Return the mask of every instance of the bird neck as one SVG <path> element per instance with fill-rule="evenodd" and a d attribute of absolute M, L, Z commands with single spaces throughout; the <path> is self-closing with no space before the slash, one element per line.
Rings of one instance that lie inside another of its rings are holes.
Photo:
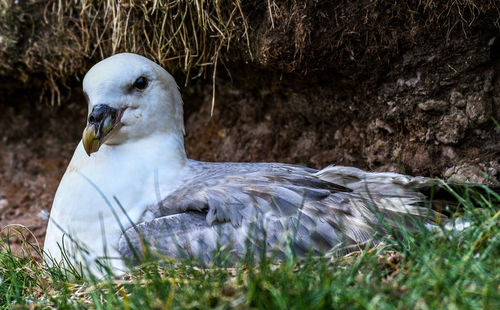
<path fill-rule="evenodd" d="M 156 133 L 149 136 L 133 140 L 126 143 L 114 145 L 108 145 L 104 144 L 98 152 L 91 155 L 96 156 L 95 159 L 114 157 L 120 154 L 120 156 L 125 156 L 130 160 L 138 160 L 145 164 L 145 163 L 158 164 L 163 162 L 167 162 L 172 166 L 183 167 L 187 160 L 187 156 L 185 152 L 183 134 L 180 132 L 170 132 L 166 133 Z"/>
<path fill-rule="evenodd" d="M 168 132 L 170 133 L 158 133 L 146 138 L 138 140 L 130 146 L 142 152 L 147 152 L 152 156 L 151 160 L 166 160 L 181 164 L 183 166 L 187 159 L 187 157 L 184 146 L 184 139 L 182 133 Z"/>
<path fill-rule="evenodd" d="M 181 163 L 183 167 L 186 161 L 187 161 L 187 157 L 184 145 L 184 134 L 180 132 L 177 133 L 161 134 L 157 139 L 157 141 L 163 141 L 167 150 L 169 151 L 165 151 L 172 160 L 175 160 Z"/>

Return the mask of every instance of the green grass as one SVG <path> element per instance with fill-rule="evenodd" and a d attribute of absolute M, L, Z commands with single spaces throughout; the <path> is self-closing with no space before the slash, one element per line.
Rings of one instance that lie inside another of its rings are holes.
<path fill-rule="evenodd" d="M 492 193 L 489 197 L 476 193 L 460 195 L 460 216 L 473 223 L 463 231 L 438 230 L 432 232 L 424 229 L 416 233 L 405 232 L 398 240 L 388 239 L 382 245 L 340 257 L 326 258 L 310 257 L 302 260 L 292 257 L 278 264 L 268 260 L 258 263 L 248 258 L 232 268 L 223 268 L 212 266 L 201 268 L 190 262 L 185 261 L 179 262 L 147 263 L 133 270 L 130 274 L 120 278 L 113 278 L 100 282 L 86 281 L 79 276 L 56 267 L 51 268 L 26 255 L 19 257 L 10 252 L 5 238 L 0 253 L 0 308 L 35 308 L 54 307 L 60 309 L 86 308 L 111 309 L 202 309 L 253 308 L 276 309 L 500 309 L 500 198 Z"/>

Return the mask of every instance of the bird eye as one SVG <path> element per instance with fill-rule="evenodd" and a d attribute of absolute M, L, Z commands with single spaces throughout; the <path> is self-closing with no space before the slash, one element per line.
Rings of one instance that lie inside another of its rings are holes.
<path fill-rule="evenodd" d="M 142 76 L 138 78 L 137 79 L 133 84 L 134 88 L 135 88 L 139 90 L 144 90 L 148 85 L 148 80 L 144 77 Z"/>

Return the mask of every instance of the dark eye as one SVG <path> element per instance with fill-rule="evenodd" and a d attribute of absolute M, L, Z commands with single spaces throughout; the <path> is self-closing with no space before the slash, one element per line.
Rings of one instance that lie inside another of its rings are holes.
<path fill-rule="evenodd" d="M 147 78 L 141 76 L 135 81 L 133 85 L 134 87 L 135 88 L 139 90 L 143 90 L 148 86 L 148 82 Z"/>

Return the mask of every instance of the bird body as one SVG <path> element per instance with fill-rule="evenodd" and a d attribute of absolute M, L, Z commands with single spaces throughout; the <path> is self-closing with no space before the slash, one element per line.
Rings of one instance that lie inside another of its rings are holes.
<path fill-rule="evenodd" d="M 145 245 L 161 254 L 178 257 L 185 251 L 207 262 L 212 260 L 218 245 L 222 242 L 239 255 L 243 253 L 250 237 L 263 241 L 270 250 L 282 251 L 289 235 L 294 237 L 292 248 L 301 255 L 310 252 L 324 253 L 336 249 L 347 249 L 378 240 L 377 233 L 387 233 L 389 227 L 414 226 L 410 216 L 420 217 L 430 222 L 438 215 L 423 206 L 425 198 L 416 188 L 436 181 L 428 178 L 413 177 L 392 173 L 373 173 L 350 167 L 332 166 L 319 170 L 293 165 L 274 163 L 208 163 L 187 159 L 183 139 L 184 133 L 182 101 L 175 81 L 163 68 L 142 56 L 131 54 L 118 54 L 104 60 L 94 66 L 86 75 L 83 84 L 89 107 L 88 123 L 78 146 L 55 195 L 46 236 L 45 249 L 47 262 L 64 261 L 63 247 L 72 263 L 91 265 L 99 258 L 104 258 L 118 272 L 126 270 L 123 259 L 137 260 Z"/>

